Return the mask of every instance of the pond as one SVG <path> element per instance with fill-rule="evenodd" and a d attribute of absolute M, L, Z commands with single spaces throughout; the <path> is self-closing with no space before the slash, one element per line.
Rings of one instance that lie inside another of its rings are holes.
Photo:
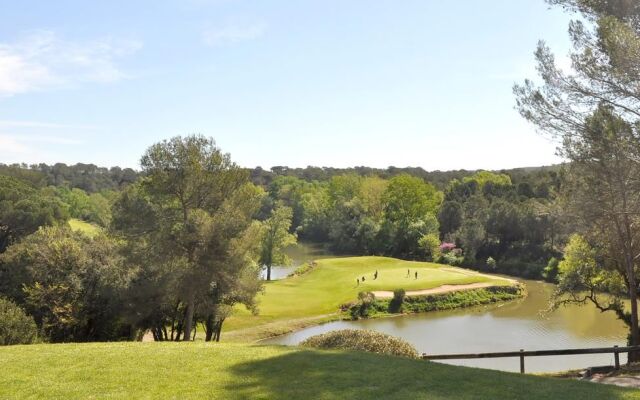
<path fill-rule="evenodd" d="M 263 341 L 260 343 L 294 345 L 310 336 L 338 329 L 370 329 L 402 338 L 416 347 L 419 352 L 432 354 L 451 353 L 465 353 L 573 348 L 601 347 L 625 344 L 627 331 L 624 325 L 611 313 L 601 313 L 592 306 L 570 306 L 545 314 L 554 285 L 537 281 L 523 280 L 527 284 L 528 296 L 519 300 L 493 305 L 388 318 L 353 321 L 336 321 Z M 613 354 L 595 355 L 531 357 L 526 359 L 526 372 L 551 372 L 597 365 L 613 365 Z M 519 368 L 519 358 L 504 358 L 502 359 L 460 360 L 442 361 L 447 363 L 517 372 Z M 329 257 L 316 247 L 315 252 L 321 252 L 311 258 Z M 309 248 L 301 250 L 314 252 Z"/>

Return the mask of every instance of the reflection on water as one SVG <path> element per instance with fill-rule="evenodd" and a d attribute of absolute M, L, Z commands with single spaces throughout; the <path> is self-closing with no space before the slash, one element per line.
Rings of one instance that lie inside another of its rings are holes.
<path fill-rule="evenodd" d="M 543 313 L 548 307 L 548 301 L 555 286 L 545 283 L 525 280 L 529 295 L 525 298 L 511 302 L 471 308 L 378 319 L 355 321 L 337 321 L 268 340 L 262 343 L 294 345 L 313 335 L 337 329 L 370 329 L 400 337 L 411 343 L 421 352 L 432 354 L 447 353 L 465 353 L 572 348 L 613 346 L 626 344 L 626 327 L 611 313 L 601 313 L 592 306 L 571 306 L 549 313 Z M 613 364 L 613 354 L 597 355 L 531 357 L 526 359 L 526 372 L 546 372 L 580 368 L 588 366 Z M 512 371 L 519 371 L 519 358 L 468 360 L 451 360 L 446 363 Z"/>

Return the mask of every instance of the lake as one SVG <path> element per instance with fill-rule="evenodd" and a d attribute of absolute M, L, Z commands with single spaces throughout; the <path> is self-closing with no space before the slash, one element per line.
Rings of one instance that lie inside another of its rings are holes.
<path fill-rule="evenodd" d="M 593 306 L 572 306 L 546 313 L 554 285 L 542 282 L 519 279 L 527 285 L 528 297 L 511 302 L 461 309 L 378 319 L 351 321 L 336 321 L 263 341 L 260 343 L 294 345 L 311 336 L 337 329 L 369 329 L 399 337 L 411 343 L 419 352 L 432 354 L 449 353 L 465 353 L 572 348 L 619 346 L 625 346 L 627 331 L 623 323 L 616 319 L 613 313 L 601 313 Z M 548 372 L 580 368 L 597 365 L 613 365 L 613 354 L 595 355 L 535 357 L 526 358 L 526 372 Z M 442 361 L 450 364 L 472 366 L 518 372 L 520 367 L 518 358 L 462 360 Z M 296 262 L 331 257 L 319 247 L 301 246 Z"/>

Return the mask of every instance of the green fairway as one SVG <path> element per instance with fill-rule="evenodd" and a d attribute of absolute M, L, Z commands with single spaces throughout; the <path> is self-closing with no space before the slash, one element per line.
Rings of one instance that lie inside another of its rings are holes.
<path fill-rule="evenodd" d="M 95 236 L 99 233 L 101 228 L 95 225 L 78 219 L 71 218 L 68 223 L 72 230 L 82 232 L 91 237 Z"/>
<path fill-rule="evenodd" d="M 248 311 L 239 309 L 225 324 L 226 332 L 239 329 L 252 328 L 264 328 L 270 330 L 254 335 L 255 332 L 247 332 L 246 337 L 258 338 L 265 335 L 281 333 L 288 330 L 289 320 L 293 324 L 301 324 L 300 327 L 330 319 L 329 315 L 337 313 L 341 304 L 355 301 L 359 291 L 393 290 L 401 288 L 407 290 L 429 289 L 444 285 L 455 285 L 477 283 L 490 283 L 498 285 L 509 285 L 511 281 L 476 273 L 472 271 L 431 263 L 406 261 L 383 257 L 351 257 L 318 260 L 316 266 L 305 274 L 277 281 L 267 282 L 264 294 L 258 297 L 260 313 L 256 316 L 251 315 Z M 355 280 L 364 276 L 366 280 L 358 285 Z M 379 277 L 374 281 L 374 274 L 377 269 Z"/>
<path fill-rule="evenodd" d="M 640 397 L 640 391 L 590 383 L 451 366 L 423 361 L 356 352 L 324 351 L 296 348 L 204 343 L 109 343 L 15 346 L 0 348 L 0 399 L 284 399 L 545 399 L 634 399 Z"/>

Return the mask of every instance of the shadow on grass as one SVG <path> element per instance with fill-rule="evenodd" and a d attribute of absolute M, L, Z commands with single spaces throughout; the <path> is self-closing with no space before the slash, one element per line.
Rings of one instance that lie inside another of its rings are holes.
<path fill-rule="evenodd" d="M 362 353 L 347 353 L 323 351 L 302 350 L 267 359 L 236 364 L 230 371 L 237 377 L 234 381 L 243 383 L 226 386 L 234 399 L 255 398 L 282 400 L 287 399 L 485 399 L 619 399 L 635 398 L 634 392 L 613 386 L 599 385 L 583 382 L 535 377 L 477 369 L 457 367 L 423 361 L 391 357 L 384 357 Z"/>

